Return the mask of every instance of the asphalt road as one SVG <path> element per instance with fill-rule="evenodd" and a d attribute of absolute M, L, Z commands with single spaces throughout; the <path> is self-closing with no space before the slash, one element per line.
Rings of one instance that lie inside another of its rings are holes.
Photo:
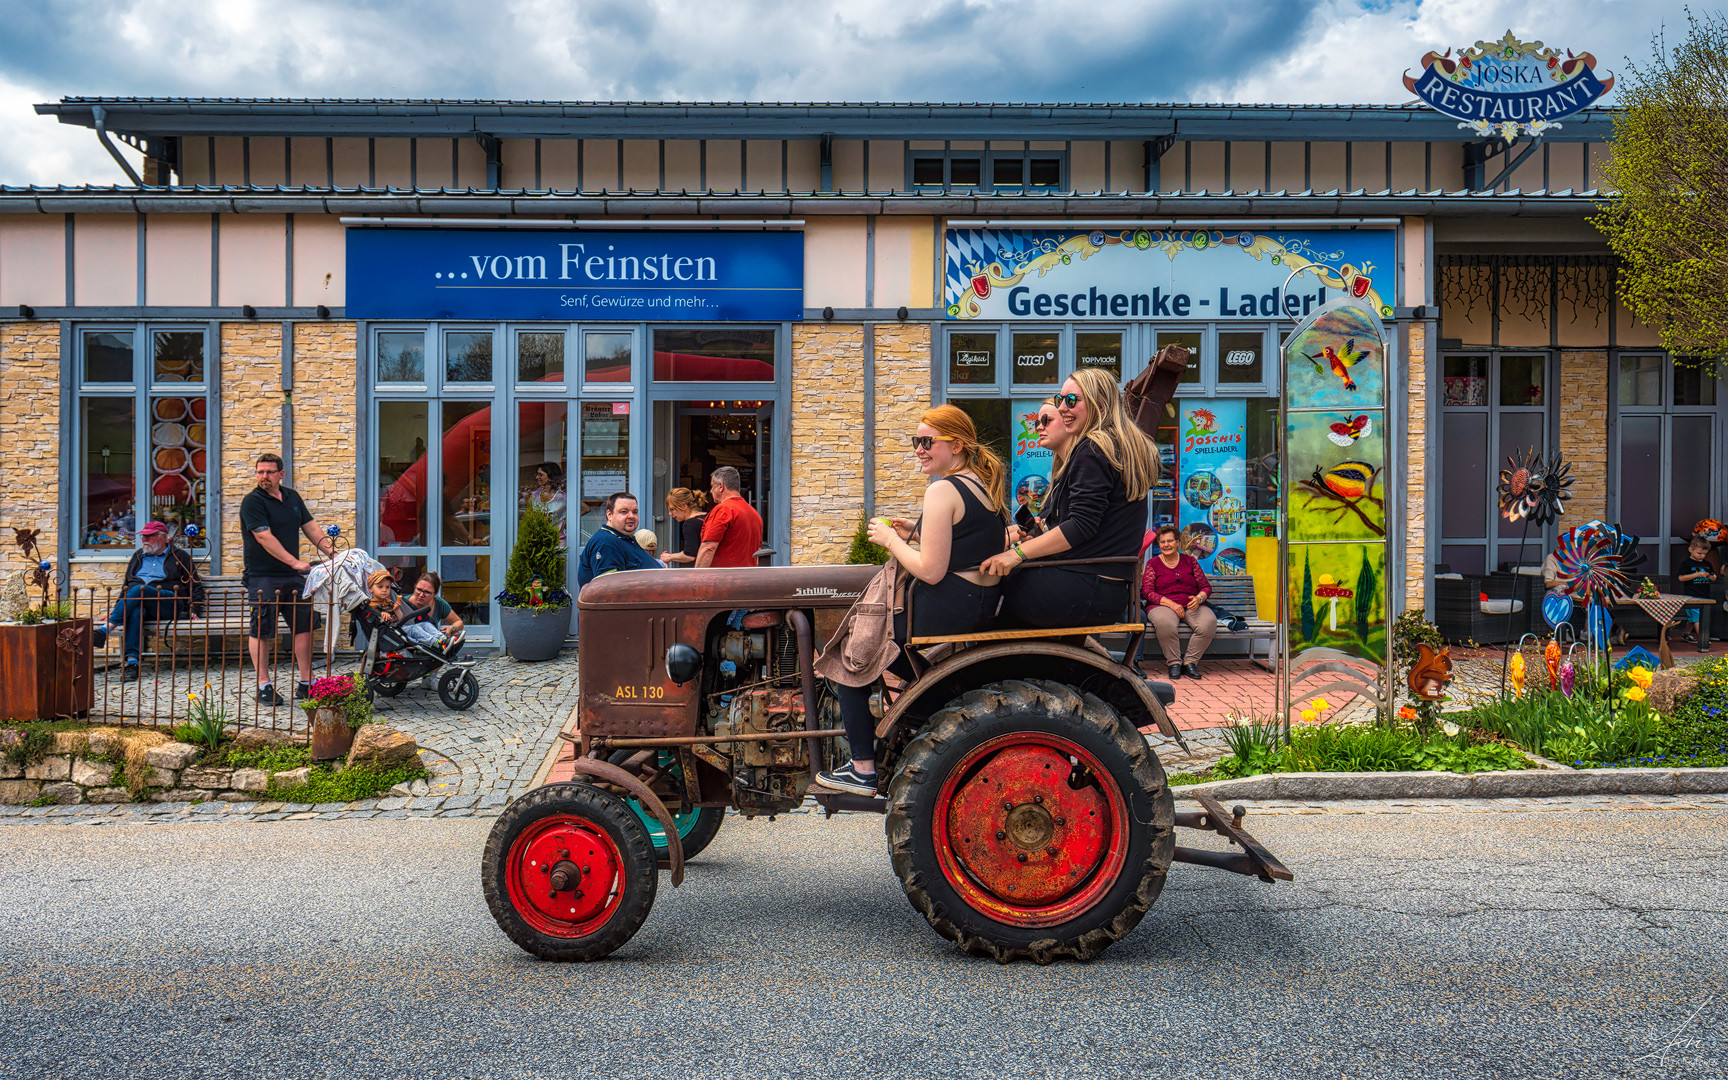
<path fill-rule="evenodd" d="M 655 911 L 637 938 L 605 963 L 577 966 L 537 963 L 496 930 L 480 896 L 477 861 L 490 821 L 444 820 L 19 827 L 0 830 L 0 1077 L 954 1077 L 1723 1077 L 1728 1062 L 1728 814 L 1717 811 L 1250 817 L 1248 825 L 1298 873 L 1296 884 L 1272 886 L 1195 867 L 1177 867 L 1157 907 L 1130 937 L 1090 964 L 999 966 L 962 955 L 909 908 L 887 864 L 879 819 L 792 815 L 772 824 L 730 820 L 679 891 L 663 883 Z"/>

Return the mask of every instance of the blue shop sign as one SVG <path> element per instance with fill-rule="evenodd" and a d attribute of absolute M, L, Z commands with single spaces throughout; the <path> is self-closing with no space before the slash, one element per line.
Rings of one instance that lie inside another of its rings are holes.
<path fill-rule="evenodd" d="M 1498 137 L 1509 142 L 1522 135 L 1537 136 L 1564 125 L 1559 121 L 1594 104 L 1614 86 L 1614 77 L 1602 78 L 1595 71 L 1595 58 L 1589 53 L 1560 52 L 1539 42 L 1522 42 L 1509 31 L 1497 42 L 1478 41 L 1473 48 L 1424 54 L 1420 76 L 1404 75 L 1405 86 L 1433 109 L 1460 121 L 1459 127 L 1468 128 L 1485 137 Z"/>
<path fill-rule="evenodd" d="M 803 237 L 796 233 L 733 233 L 709 232 L 354 228 L 347 235 L 347 313 L 350 318 L 464 320 L 789 321 L 803 318 Z"/>

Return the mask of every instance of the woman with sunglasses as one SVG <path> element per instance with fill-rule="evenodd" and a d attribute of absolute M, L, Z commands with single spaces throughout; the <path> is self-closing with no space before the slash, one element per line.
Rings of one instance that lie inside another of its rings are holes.
<path fill-rule="evenodd" d="M 919 471 L 932 479 L 924 493 L 922 513 L 918 521 L 872 519 L 868 526 L 869 539 L 887 550 L 912 577 L 907 596 L 914 624 L 908 629 L 904 611 L 894 616 L 894 639 L 902 644 L 910 636 L 962 634 L 977 630 L 995 615 L 999 597 L 998 578 L 978 572 L 979 564 L 1003 548 L 1007 524 L 1005 469 L 1002 460 L 980 443 L 969 415 L 953 405 L 944 405 L 925 411 L 911 441 Z M 870 710 L 871 686 L 853 687 L 835 683 L 842 719 L 853 757 L 849 765 L 818 775 L 819 785 L 835 790 L 868 795 L 877 794 L 874 746 L 875 719 Z M 914 674 L 902 655 L 888 669 L 908 681 Z"/>
<path fill-rule="evenodd" d="M 1131 565 L 1088 567 L 1025 566 L 1036 559 L 1071 560 L 1111 557 L 1137 557 L 1147 524 L 1146 495 L 1157 478 L 1158 460 L 1155 446 L 1128 418 L 1121 405 L 1121 391 L 1113 377 L 1099 368 L 1082 368 L 1070 376 L 1054 399 L 1063 432 L 1054 457 L 1053 480 L 1043 516 L 1047 532 L 1018 542 L 983 565 L 983 572 L 1007 577 L 1003 590 L 1006 612 L 1019 626 L 1052 627 L 1116 624 L 1125 616 L 1135 575 Z"/>

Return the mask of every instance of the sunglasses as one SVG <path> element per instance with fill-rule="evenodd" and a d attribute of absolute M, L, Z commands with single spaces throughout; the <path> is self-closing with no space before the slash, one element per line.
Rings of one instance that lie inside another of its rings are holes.
<path fill-rule="evenodd" d="M 911 444 L 914 449 L 927 451 L 931 449 L 935 441 L 939 440 L 949 442 L 953 441 L 952 437 L 942 436 L 916 436 L 911 436 Z"/>
<path fill-rule="evenodd" d="M 1040 414 L 1035 420 L 1033 425 L 1036 430 L 1043 430 L 1051 424 L 1055 422 L 1057 418 Z"/>
<path fill-rule="evenodd" d="M 1077 393 L 1068 393 L 1066 394 L 1057 394 L 1050 400 L 1059 408 L 1064 408 L 1073 409 L 1083 400 L 1081 395 Z"/>

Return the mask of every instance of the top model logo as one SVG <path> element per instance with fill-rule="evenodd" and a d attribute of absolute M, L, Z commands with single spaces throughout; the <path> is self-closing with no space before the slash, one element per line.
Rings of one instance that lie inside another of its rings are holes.
<path fill-rule="evenodd" d="M 1521 42 L 1510 30 L 1496 42 L 1479 41 L 1469 49 L 1439 53 L 1431 51 L 1422 57 L 1423 72 L 1417 77 L 1406 72 L 1402 80 L 1408 89 L 1429 106 L 1460 121 L 1459 127 L 1471 129 L 1483 137 L 1498 137 L 1508 142 L 1526 134 L 1532 137 L 1562 126 L 1559 121 L 1594 104 L 1614 86 L 1615 78 L 1600 78 L 1595 71 L 1596 59 L 1589 53 L 1560 52 L 1539 42 Z"/>

